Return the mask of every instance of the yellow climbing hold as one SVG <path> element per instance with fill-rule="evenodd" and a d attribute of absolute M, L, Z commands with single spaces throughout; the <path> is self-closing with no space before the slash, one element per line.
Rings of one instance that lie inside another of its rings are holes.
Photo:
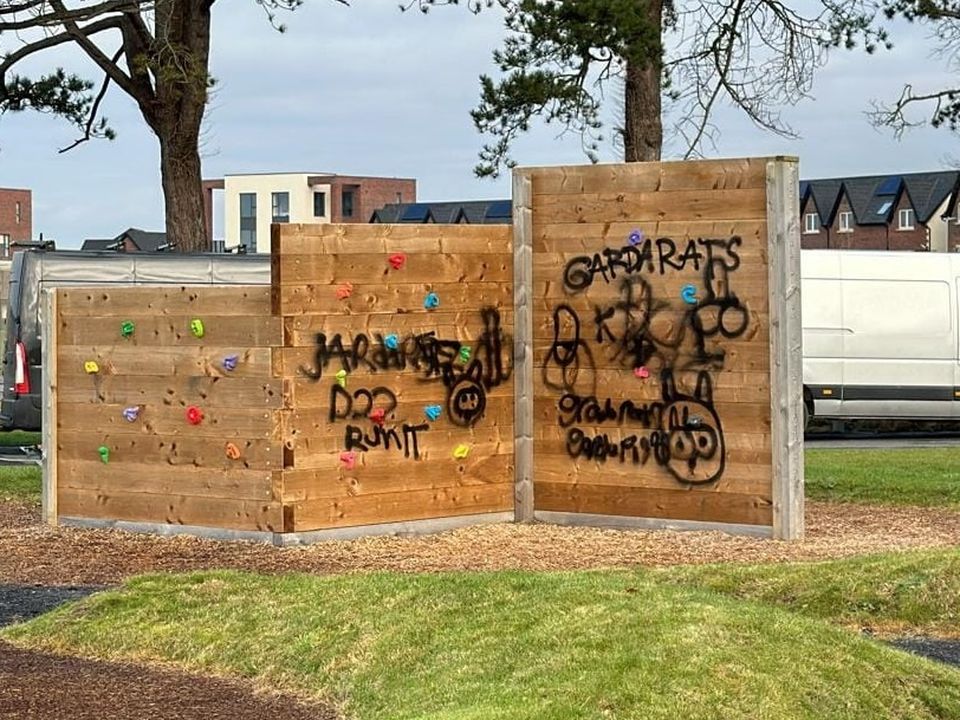
<path fill-rule="evenodd" d="M 453 454 L 454 458 L 459 459 L 466 459 L 470 451 L 470 447 L 468 445 L 461 443 L 454 449 Z"/>
<path fill-rule="evenodd" d="M 86 373 L 90 374 L 94 374 L 99 372 L 99 364 L 95 361 L 86 361 L 84 364 L 84 369 Z"/>
<path fill-rule="evenodd" d="M 346 386 L 347 371 L 342 369 L 335 374 L 337 383 L 340 387 L 345 388 Z"/>

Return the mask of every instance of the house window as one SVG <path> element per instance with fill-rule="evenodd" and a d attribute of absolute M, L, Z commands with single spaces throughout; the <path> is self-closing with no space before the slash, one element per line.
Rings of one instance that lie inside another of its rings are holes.
<path fill-rule="evenodd" d="M 5 257 L 9 256 L 10 246 L 10 234 L 0 234 L 0 251 L 2 251 L 2 256 Z"/>
<path fill-rule="evenodd" d="M 213 239 L 212 242 L 212 252 L 217 253 L 225 253 L 225 240 L 221 239 Z"/>
<path fill-rule="evenodd" d="M 272 222 L 277 223 L 289 223 L 289 192 L 275 192 L 271 194 L 272 210 Z"/>
<path fill-rule="evenodd" d="M 804 233 L 808 234 L 817 233 L 819 232 L 819 218 L 817 213 L 807 213 L 805 216 L 805 220 Z"/>
<path fill-rule="evenodd" d="M 845 233 L 853 231 L 853 216 L 851 211 L 844 211 L 839 213 L 839 232 L 843 232 Z"/>
<path fill-rule="evenodd" d="M 256 193 L 242 193 L 239 195 L 240 205 L 240 245 L 250 249 L 256 249 L 256 231 L 257 219 L 256 214 L 257 210 Z"/>
<path fill-rule="evenodd" d="M 22 211 L 21 202 L 17 201 L 15 204 L 15 212 L 16 224 L 21 224 Z"/>
<path fill-rule="evenodd" d="M 313 211 L 314 217 L 324 217 L 327 215 L 326 206 L 326 192 L 313 192 Z"/>
<path fill-rule="evenodd" d="M 344 189 L 342 192 L 342 217 L 354 217 L 354 203 L 355 191 L 351 189 Z"/>
<path fill-rule="evenodd" d="M 899 217 L 898 230 L 910 230 L 914 229 L 914 211 L 910 208 L 904 208 L 899 210 Z"/>

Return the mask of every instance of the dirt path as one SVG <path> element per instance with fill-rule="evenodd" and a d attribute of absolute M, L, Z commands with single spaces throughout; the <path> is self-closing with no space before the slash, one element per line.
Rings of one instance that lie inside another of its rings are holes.
<path fill-rule="evenodd" d="M 287 697 L 254 695 L 243 683 L 203 677 L 127 664 L 77 659 L 23 650 L 0 642 L 0 720 L 115 720 L 135 718 L 139 720 L 282 720 L 336 720 L 337 714 L 331 707 L 303 705 Z"/>
<path fill-rule="evenodd" d="M 332 573 L 377 570 L 418 571 L 515 569 L 545 570 L 667 565 L 720 562 L 753 563 L 824 559 L 901 549 L 960 546 L 960 512 L 929 508 L 899 508 L 807 503 L 807 538 L 797 544 L 733 536 L 715 532 L 624 531 L 533 525 L 503 524 L 477 527 L 423 537 L 384 537 L 322 543 L 300 548 L 280 548 L 252 543 L 211 541 L 185 537 L 166 538 L 113 531 L 82 530 L 41 526 L 35 509 L 0 502 L 0 583 L 28 585 L 102 585 L 118 583 L 130 575 L 155 571 L 185 571 L 208 568 L 232 568 L 263 572 L 301 572 Z"/>

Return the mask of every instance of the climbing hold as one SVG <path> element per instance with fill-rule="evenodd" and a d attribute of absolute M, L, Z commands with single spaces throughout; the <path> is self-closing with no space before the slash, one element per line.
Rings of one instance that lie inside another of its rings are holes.
<path fill-rule="evenodd" d="M 340 452 L 339 458 L 341 462 L 347 470 L 353 470 L 355 466 L 356 458 L 356 453 L 352 451 Z"/>
<path fill-rule="evenodd" d="M 426 296 L 424 300 L 424 307 L 427 309 L 433 309 L 437 308 L 440 304 L 440 300 L 437 294 L 433 292 L 429 292 Z"/>
<path fill-rule="evenodd" d="M 459 352 L 459 357 L 460 361 L 464 363 L 468 363 L 470 359 L 471 355 L 471 346 L 461 346 Z"/>
<path fill-rule="evenodd" d="M 638 229 L 634 229 L 634 230 L 630 232 L 628 238 L 630 245 L 635 246 L 639 245 L 644 239 L 644 234 L 642 230 Z"/>
<path fill-rule="evenodd" d="M 337 384 L 344 389 L 346 386 L 347 370 L 342 369 L 337 372 L 335 376 Z"/>
<path fill-rule="evenodd" d="M 193 425 L 199 425 L 203 421 L 204 417 L 203 413 L 200 408 L 193 406 L 189 406 L 186 411 L 186 418 L 189 423 Z"/>
<path fill-rule="evenodd" d="M 349 298 L 353 292 L 353 285 L 348 282 L 339 286 L 336 290 L 336 295 L 337 299 L 342 300 Z"/>
<path fill-rule="evenodd" d="M 121 413 L 126 421 L 130 422 L 134 422 L 138 419 L 140 411 L 140 406 L 133 406 L 125 408 Z"/>
<path fill-rule="evenodd" d="M 109 462 L 109 458 L 110 452 L 108 447 L 104 446 L 100 446 L 98 449 L 98 453 L 103 463 L 106 464 Z"/>
<path fill-rule="evenodd" d="M 395 334 L 388 334 L 384 339 L 384 344 L 387 349 L 392 350 L 397 350 L 399 346 L 399 337 Z"/>
<path fill-rule="evenodd" d="M 133 335 L 135 330 L 135 325 L 133 321 L 122 321 L 120 331 L 122 337 L 129 337 Z"/>
<path fill-rule="evenodd" d="M 229 355 L 224 358 L 222 364 L 225 370 L 232 371 L 236 369 L 239 359 L 237 355 Z"/>
<path fill-rule="evenodd" d="M 190 328 L 191 332 L 195 337 L 200 338 L 204 337 L 205 331 L 203 321 L 197 318 L 195 318 L 190 321 Z"/>
<path fill-rule="evenodd" d="M 649 378 L 650 374 L 649 370 L 644 366 L 634 368 L 634 375 L 639 379 L 645 379 Z"/>
<path fill-rule="evenodd" d="M 394 270 L 400 270 L 404 265 L 406 261 L 406 256 L 402 253 L 396 253 L 389 256 L 389 262 Z"/>
<path fill-rule="evenodd" d="M 470 451 L 470 447 L 468 445 L 461 443 L 454 449 L 453 453 L 453 457 L 457 459 L 465 459 L 468 455 Z"/>
<path fill-rule="evenodd" d="M 424 408 L 424 412 L 426 416 L 429 420 L 434 421 L 438 420 L 442 413 L 442 409 L 440 405 L 429 405 Z"/>
<path fill-rule="evenodd" d="M 681 297 L 684 302 L 688 304 L 697 304 L 696 286 L 687 283 L 681 290 Z"/>
<path fill-rule="evenodd" d="M 693 415 L 688 418 L 684 424 L 685 429 L 697 429 L 701 427 L 703 423 L 703 421 L 701 417 Z"/>
<path fill-rule="evenodd" d="M 235 443 L 231 442 L 227 442 L 225 446 L 225 453 L 228 458 L 232 460 L 238 460 L 241 456 L 241 452 L 239 448 Z"/>
<path fill-rule="evenodd" d="M 84 364 L 84 369 L 86 373 L 91 374 L 95 374 L 99 372 L 99 364 L 95 361 L 86 361 Z"/>
<path fill-rule="evenodd" d="M 382 408 L 375 408 L 370 414 L 369 416 L 373 423 L 377 425 L 382 427 L 384 423 L 385 417 L 385 410 Z"/>

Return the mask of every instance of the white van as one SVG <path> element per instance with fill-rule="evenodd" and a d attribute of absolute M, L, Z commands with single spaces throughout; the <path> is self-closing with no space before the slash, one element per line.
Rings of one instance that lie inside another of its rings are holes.
<path fill-rule="evenodd" d="M 813 250 L 801 252 L 803 349 L 804 415 L 848 419 L 960 419 L 960 254 L 904 252 Z"/>

